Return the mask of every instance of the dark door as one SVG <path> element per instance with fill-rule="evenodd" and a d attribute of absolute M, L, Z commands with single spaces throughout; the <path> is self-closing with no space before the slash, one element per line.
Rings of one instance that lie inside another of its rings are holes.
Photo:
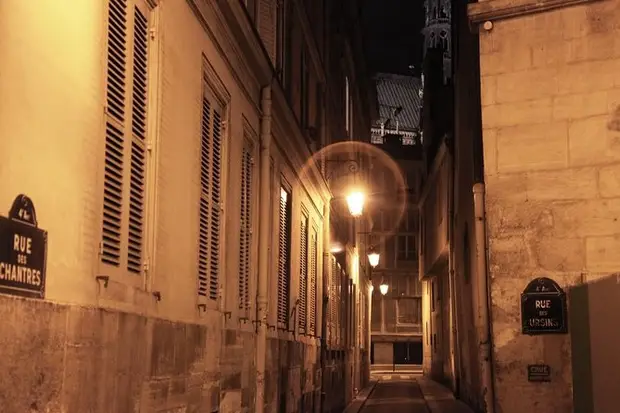
<path fill-rule="evenodd" d="M 373 364 L 374 364 L 374 342 L 371 343 L 370 358 L 370 363 Z"/>
<path fill-rule="evenodd" d="M 394 364 L 422 364 L 422 342 L 394 342 L 393 344 L 393 348 Z"/>

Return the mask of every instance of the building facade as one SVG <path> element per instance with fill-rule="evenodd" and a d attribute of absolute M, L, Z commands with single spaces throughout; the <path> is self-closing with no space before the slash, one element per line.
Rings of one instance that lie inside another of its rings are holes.
<path fill-rule="evenodd" d="M 508 7 L 495 0 L 470 5 L 469 17 L 479 30 L 486 219 L 493 372 L 496 411 L 506 413 L 531 410 L 543 405 L 549 411 L 612 412 L 617 410 L 616 384 L 619 379 L 618 359 L 614 354 L 620 339 L 616 330 L 608 327 L 618 322 L 617 241 L 619 230 L 617 221 L 619 149 L 615 143 L 620 135 L 619 86 L 620 51 L 618 44 L 620 8 L 617 0 L 542 4 L 519 0 Z M 567 316 L 553 318 L 553 323 L 565 322 L 568 330 L 565 334 L 526 335 L 521 326 L 535 320 L 521 303 L 521 296 L 529 282 L 542 277 L 548 278 L 557 284 L 567 296 Z M 544 386 L 527 380 L 528 365 L 544 365 L 551 374 Z"/>
<path fill-rule="evenodd" d="M 613 143 L 618 134 L 618 71 L 620 56 L 615 46 L 620 18 L 617 1 L 543 2 L 520 1 L 509 4 L 492 0 L 466 5 L 455 1 L 452 7 L 452 89 L 448 93 L 453 105 L 451 129 L 438 134 L 440 114 L 430 115 L 436 101 L 450 102 L 447 97 L 439 98 L 442 88 L 437 74 L 434 88 L 428 85 L 433 70 L 425 72 L 423 132 L 427 165 L 436 165 L 427 176 L 421 204 L 421 276 L 427 277 L 424 288 L 425 360 L 426 370 L 450 385 L 459 396 L 479 411 L 509 413 L 540 409 L 547 411 L 610 412 L 617 410 L 613 390 L 619 373 L 613 350 L 619 340 L 609 326 L 615 319 L 617 296 L 615 239 L 618 232 L 615 220 L 617 149 Z M 558 293 L 546 304 L 552 307 L 533 311 L 528 303 L 537 302 L 536 287 L 557 289 Z M 439 56 L 428 57 L 428 65 L 441 66 Z"/>
<path fill-rule="evenodd" d="M 372 271 L 372 311 L 371 322 L 372 358 L 373 370 L 392 369 L 397 365 L 422 365 L 422 292 L 418 272 L 418 259 L 417 248 L 419 219 L 417 206 L 423 169 L 419 127 L 420 101 L 419 89 L 421 84 L 420 78 L 384 73 L 374 75 L 379 106 L 379 118 L 372 129 L 371 140 L 376 147 L 390 156 L 395 165 L 374 164 L 371 184 L 376 198 L 372 205 L 372 226 L 369 236 L 369 245 L 375 248 L 380 255 L 379 264 Z M 384 295 L 380 290 L 380 284 L 388 284 L 388 291 Z"/>
<path fill-rule="evenodd" d="M 0 89 L 0 150 L 2 154 L 0 202 L 14 219 L 1 221 L 3 239 L 0 313 L 4 316 L 0 355 L 5 362 L 0 397 L 3 412 L 46 411 L 86 412 L 187 411 L 258 412 L 339 411 L 368 378 L 363 352 L 365 303 L 369 302 L 366 274 L 357 264 L 361 244 L 351 242 L 336 278 L 329 240 L 342 232 L 333 222 L 351 220 L 333 208 L 334 186 L 325 157 L 314 163 L 312 154 L 333 142 L 352 138 L 369 141 L 372 102 L 363 77 L 354 2 L 289 1 L 109 0 L 102 2 L 26 2 L 11 0 L 3 4 L 0 19 Z M 19 233 L 37 233 L 34 251 L 25 236 L 22 249 L 8 242 Z M 327 307 L 344 302 L 328 314 Z M 32 250 L 38 258 L 28 262 Z"/>

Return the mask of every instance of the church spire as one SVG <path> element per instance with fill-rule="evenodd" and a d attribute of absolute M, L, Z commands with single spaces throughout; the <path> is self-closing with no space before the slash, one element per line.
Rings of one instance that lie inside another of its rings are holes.
<path fill-rule="evenodd" d="M 451 75 L 451 57 L 452 53 L 451 36 L 451 4 L 450 0 L 425 0 L 424 4 L 425 12 L 425 26 L 422 31 L 425 39 L 424 44 L 424 57 L 429 48 L 438 48 L 443 50 L 443 62 L 444 82 L 447 82 Z"/>

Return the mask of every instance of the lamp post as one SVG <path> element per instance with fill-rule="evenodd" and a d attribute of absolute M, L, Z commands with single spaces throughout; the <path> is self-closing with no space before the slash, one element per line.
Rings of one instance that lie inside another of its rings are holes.
<path fill-rule="evenodd" d="M 387 294 L 388 290 L 388 284 L 383 281 L 382 282 L 379 287 L 380 289 L 381 294 L 385 296 Z"/>
<path fill-rule="evenodd" d="M 380 254 L 373 248 L 375 247 L 371 247 L 368 253 L 368 257 L 369 263 L 370 264 L 372 268 L 376 268 L 378 266 L 380 259 Z"/>
<path fill-rule="evenodd" d="M 346 198 L 347 205 L 350 213 L 352 217 L 358 217 L 362 215 L 364 207 L 365 199 L 365 194 L 358 190 L 356 190 L 347 195 Z"/>

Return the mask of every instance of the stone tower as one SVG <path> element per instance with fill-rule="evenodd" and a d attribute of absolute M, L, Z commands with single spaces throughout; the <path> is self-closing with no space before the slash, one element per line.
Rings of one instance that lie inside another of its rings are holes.
<path fill-rule="evenodd" d="M 439 48 L 443 50 L 443 64 L 444 82 L 447 82 L 451 75 L 451 57 L 452 53 L 451 24 L 451 4 L 450 0 L 425 0 L 424 4 L 425 12 L 425 26 L 422 31 L 425 38 L 424 45 L 424 57 L 429 48 Z"/>

